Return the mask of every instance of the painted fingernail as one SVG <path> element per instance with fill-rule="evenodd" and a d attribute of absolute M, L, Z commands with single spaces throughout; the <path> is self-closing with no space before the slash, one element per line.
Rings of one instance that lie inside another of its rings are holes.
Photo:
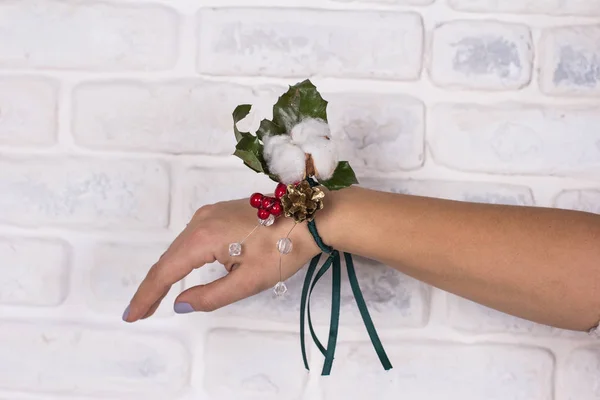
<path fill-rule="evenodd" d="M 195 312 L 194 308 L 188 303 L 182 302 L 180 303 L 176 303 L 174 306 L 174 311 L 178 314 L 183 314 Z"/>
<path fill-rule="evenodd" d="M 128 305 L 123 313 L 122 317 L 123 321 L 126 321 L 128 316 L 129 316 L 130 309 L 130 305 Z"/>

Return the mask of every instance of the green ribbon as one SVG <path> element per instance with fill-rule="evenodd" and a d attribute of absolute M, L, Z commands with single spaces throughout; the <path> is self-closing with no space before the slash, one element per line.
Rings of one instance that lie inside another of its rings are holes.
<path fill-rule="evenodd" d="M 379 358 L 381 363 L 385 370 L 392 369 L 392 365 L 384 349 L 373 322 L 368 311 L 368 309 L 359 285 L 354 266 L 352 255 L 348 253 L 344 253 L 348 274 L 348 278 L 359 310 L 373 346 Z"/>
<path fill-rule="evenodd" d="M 304 324 L 306 312 L 306 307 L 309 289 L 311 281 L 319 261 L 321 257 L 321 253 L 312 259 L 307 270 L 301 296 L 300 320 L 301 320 L 300 330 L 301 344 L 301 348 L 304 365 L 307 370 L 309 369 L 308 362 L 306 354 L 305 335 L 305 324 Z"/>
<path fill-rule="evenodd" d="M 300 320 L 300 335 L 302 355 L 305 368 L 309 370 L 306 352 L 305 335 L 305 320 L 307 315 L 310 334 L 316 346 L 325 358 L 322 375 L 330 375 L 333 363 L 337 342 L 341 297 L 341 260 L 339 252 L 323 242 L 319 235 L 314 221 L 309 221 L 308 227 L 315 241 L 323 253 L 329 254 L 327 259 L 315 275 L 322 254 L 317 255 L 311 260 L 305 278 L 301 296 Z M 329 269 L 332 269 L 332 298 L 330 324 L 327 347 L 324 347 L 314 331 L 310 311 L 310 301 L 313 290 L 317 283 Z M 391 369 L 392 367 L 375 328 L 359 285 L 354 266 L 352 255 L 348 253 L 344 253 L 345 260 L 348 273 L 348 277 L 354 296 L 362 318 L 372 343 L 385 370 Z"/>

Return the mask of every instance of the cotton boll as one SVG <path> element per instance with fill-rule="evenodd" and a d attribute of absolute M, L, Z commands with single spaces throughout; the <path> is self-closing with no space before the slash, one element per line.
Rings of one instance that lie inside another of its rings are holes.
<path fill-rule="evenodd" d="M 270 172 L 279 176 L 281 182 L 285 184 L 290 184 L 298 182 L 304 178 L 305 170 L 305 153 L 298 147 L 289 143 L 285 143 L 275 148 L 271 159 L 269 165 Z"/>
<path fill-rule="evenodd" d="M 282 145 L 291 143 L 291 137 L 288 135 L 274 135 L 272 136 L 264 136 L 262 140 L 263 142 L 263 156 L 268 163 L 273 156 L 274 151 L 277 147 Z"/>
<path fill-rule="evenodd" d="M 263 138 L 264 147 L 263 154 L 267 163 L 270 172 L 278 176 L 283 184 L 288 184 L 296 183 L 304 178 L 305 166 L 305 154 L 301 148 L 291 143 L 291 138 L 287 135 L 277 135 Z"/>
<path fill-rule="evenodd" d="M 330 128 L 326 122 L 320 119 L 308 118 L 291 128 L 290 135 L 276 135 L 263 138 L 264 148 L 263 153 L 270 171 L 279 176 L 282 182 L 286 184 L 298 182 L 305 177 L 306 163 L 306 154 L 311 155 L 317 178 L 324 180 L 330 179 L 338 163 L 338 157 L 334 142 L 330 139 Z"/>
<path fill-rule="evenodd" d="M 307 118 L 293 127 L 290 133 L 293 142 L 299 145 L 310 142 L 319 137 L 330 137 L 330 129 L 328 124 L 324 121 L 320 119 Z"/>
<path fill-rule="evenodd" d="M 301 147 L 304 153 L 311 154 L 318 178 L 324 180 L 330 179 L 339 161 L 336 147 L 334 141 L 321 137 L 319 138 L 314 138 L 309 142 L 302 145 Z"/>

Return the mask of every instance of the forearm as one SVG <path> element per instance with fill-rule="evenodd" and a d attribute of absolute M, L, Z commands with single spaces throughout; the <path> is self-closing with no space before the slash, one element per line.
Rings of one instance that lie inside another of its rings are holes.
<path fill-rule="evenodd" d="M 534 321 L 566 329 L 587 330 L 600 320 L 600 216 L 586 213 L 554 209 L 479 204 L 386 193 L 357 188 L 328 193 L 330 211 L 324 214 L 319 224 L 323 237 L 336 248 L 383 262 L 429 284 L 496 309 Z"/>

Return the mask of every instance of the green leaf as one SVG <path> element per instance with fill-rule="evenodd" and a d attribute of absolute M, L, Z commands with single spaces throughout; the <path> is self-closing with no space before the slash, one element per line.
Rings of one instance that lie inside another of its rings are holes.
<path fill-rule="evenodd" d="M 332 176 L 329 180 L 318 182 L 330 190 L 337 190 L 345 188 L 355 184 L 359 183 L 357 179 L 355 174 L 350 165 L 347 161 L 342 161 L 338 163 L 338 164 Z"/>
<path fill-rule="evenodd" d="M 285 128 L 281 127 L 282 126 L 277 125 L 271 121 L 266 119 L 263 119 L 260 124 L 257 133 L 258 138 L 262 140 L 264 136 L 270 136 L 284 134 L 286 133 Z"/>
<path fill-rule="evenodd" d="M 266 166 L 262 154 L 262 145 L 257 137 L 250 135 L 244 137 L 237 143 L 234 155 L 243 160 L 246 165 L 255 171 L 261 173 L 268 173 L 265 168 Z"/>
<path fill-rule="evenodd" d="M 252 106 L 248 104 L 244 104 L 236 107 L 232 114 L 234 122 L 234 130 L 236 141 L 239 142 L 245 137 L 253 136 L 247 132 L 243 132 L 239 131 L 237 127 L 237 123 L 243 119 L 248 115 L 250 111 Z"/>
<path fill-rule="evenodd" d="M 279 98 L 273 109 L 273 123 L 285 129 L 288 133 L 294 125 L 306 118 L 311 118 L 320 119 L 327 122 L 327 108 L 328 102 L 321 97 L 314 84 L 309 79 L 290 87 L 288 91 Z"/>

